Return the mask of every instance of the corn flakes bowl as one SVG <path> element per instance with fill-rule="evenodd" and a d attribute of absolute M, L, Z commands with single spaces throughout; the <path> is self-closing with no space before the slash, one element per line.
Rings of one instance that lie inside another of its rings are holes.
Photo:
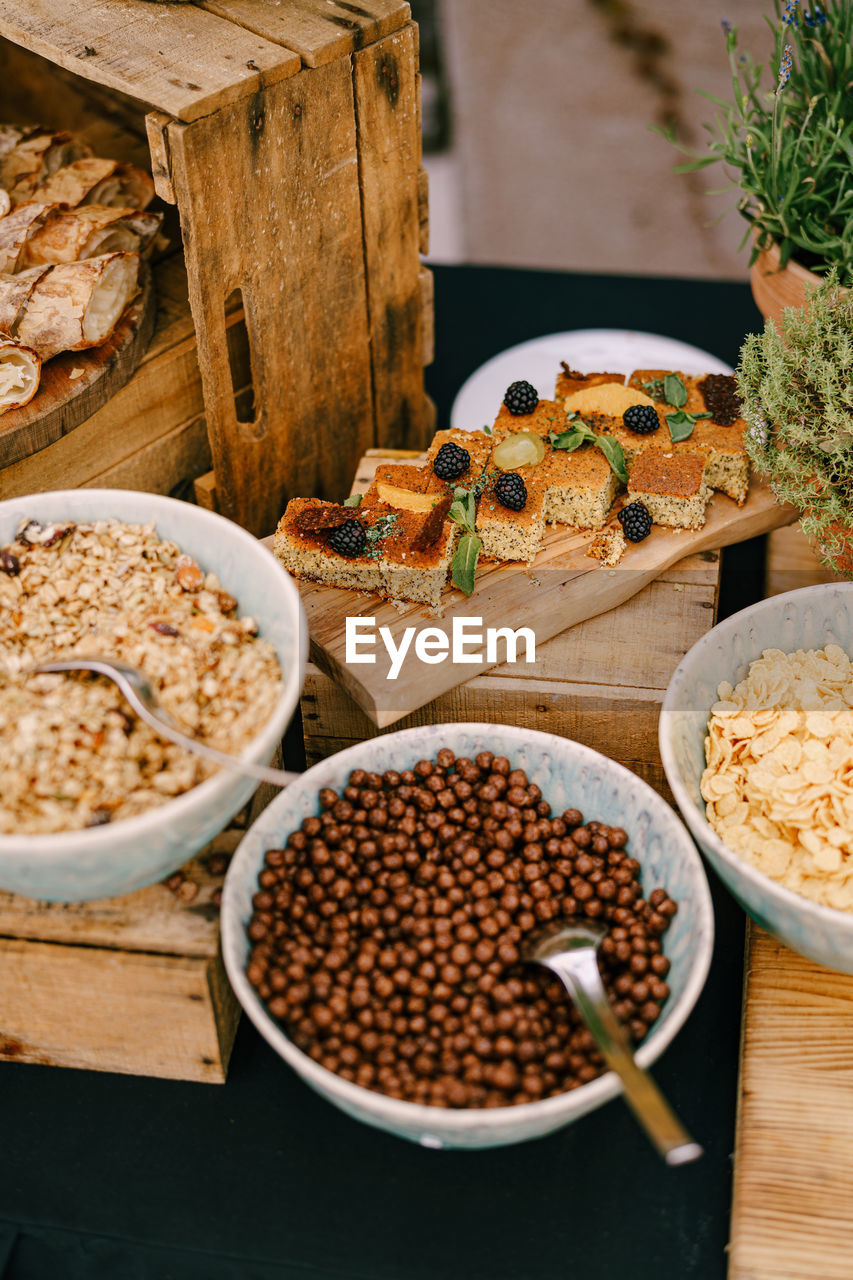
<path fill-rule="evenodd" d="M 683 818 L 714 869 L 749 915 L 777 938 L 814 961 L 849 973 L 853 968 L 853 583 L 818 585 L 776 596 L 726 619 L 693 646 L 674 673 L 663 703 L 659 732 L 662 762 Z"/>

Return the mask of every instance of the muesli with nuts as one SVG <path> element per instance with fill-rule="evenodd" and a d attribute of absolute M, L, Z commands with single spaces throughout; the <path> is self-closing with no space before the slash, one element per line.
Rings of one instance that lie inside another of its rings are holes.
<path fill-rule="evenodd" d="M 216 768 L 158 736 L 131 713 L 117 688 L 104 677 L 92 675 L 26 675 L 28 669 L 42 661 L 74 655 L 118 658 L 144 670 L 162 705 L 187 731 L 232 754 L 240 751 L 261 729 L 280 693 L 281 671 L 272 645 L 258 637 L 256 621 L 237 614 L 237 601 L 173 542 L 160 539 L 153 524 L 128 524 L 115 519 L 86 523 L 44 524 L 34 519 L 22 521 L 14 542 L 0 549 L 0 743 L 4 763 L 0 805 L 0 833 L 38 834 L 79 829 L 138 815 L 197 785 Z"/>

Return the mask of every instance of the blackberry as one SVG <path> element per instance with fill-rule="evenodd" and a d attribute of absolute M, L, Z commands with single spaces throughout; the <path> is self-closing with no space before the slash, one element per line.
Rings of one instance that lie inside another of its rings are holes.
<path fill-rule="evenodd" d="M 706 408 L 712 415 L 712 421 L 719 425 L 729 426 L 735 422 L 741 414 L 742 406 L 735 378 L 730 375 L 710 374 L 697 384 L 705 403 Z"/>
<path fill-rule="evenodd" d="M 350 519 L 330 532 L 328 539 L 328 546 L 338 554 L 352 559 L 363 554 L 367 545 L 367 539 L 365 530 L 361 522 L 355 519 Z"/>
<path fill-rule="evenodd" d="M 637 404 L 626 409 L 623 414 L 623 423 L 626 428 L 638 434 L 649 435 L 659 429 L 660 423 L 656 410 L 653 405 Z"/>
<path fill-rule="evenodd" d="M 618 519 L 622 526 L 626 538 L 632 542 L 639 542 L 646 538 L 651 531 L 652 523 L 651 515 L 644 504 L 637 501 L 626 506 L 618 512 Z"/>
<path fill-rule="evenodd" d="M 513 416 L 522 416 L 532 413 L 536 408 L 539 402 L 538 392 L 529 382 L 522 380 L 511 383 L 504 396 L 504 403 Z"/>
<path fill-rule="evenodd" d="M 505 472 L 500 475 L 494 486 L 494 493 L 501 505 L 516 512 L 520 511 L 525 507 L 527 500 L 527 491 L 523 478 L 516 472 Z"/>
<path fill-rule="evenodd" d="M 447 481 L 457 479 L 469 468 L 471 459 L 469 452 L 451 441 L 441 446 L 433 462 L 433 469 L 435 474 L 439 479 Z"/>

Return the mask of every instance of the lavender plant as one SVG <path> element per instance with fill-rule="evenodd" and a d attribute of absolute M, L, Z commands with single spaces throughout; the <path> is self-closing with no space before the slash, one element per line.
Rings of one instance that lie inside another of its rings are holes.
<path fill-rule="evenodd" d="M 737 377 L 747 428 L 744 444 L 756 469 L 767 477 L 777 498 L 795 505 L 803 513 L 801 521 L 804 532 L 813 538 L 824 562 L 831 568 L 846 568 L 853 539 L 853 294 L 839 287 L 837 269 L 832 269 L 819 288 L 811 292 L 807 309 L 786 308 L 780 327 L 768 320 L 762 334 L 749 334 L 741 350 Z"/>
<path fill-rule="evenodd" d="M 750 266 L 760 251 L 778 242 L 782 268 L 792 256 L 820 275 L 837 265 L 841 285 L 853 285 L 853 4 L 848 0 L 828 0 L 801 11 L 800 0 L 775 1 L 775 19 L 766 19 L 774 41 L 769 61 L 770 85 L 761 87 L 763 67 L 739 49 L 737 27 L 723 23 L 732 77 L 733 101 L 702 94 L 718 107 L 714 122 L 705 126 L 711 135 L 706 154 L 679 148 L 692 159 L 675 167 L 677 173 L 697 170 L 718 162 L 734 173 L 731 184 L 717 192 L 739 190 L 737 208 L 750 224 L 741 247 L 755 230 Z"/>

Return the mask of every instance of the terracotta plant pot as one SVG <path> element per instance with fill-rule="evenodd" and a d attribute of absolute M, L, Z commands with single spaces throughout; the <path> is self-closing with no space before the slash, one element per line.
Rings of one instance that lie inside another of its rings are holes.
<path fill-rule="evenodd" d="M 774 243 L 770 249 L 762 251 L 750 270 L 750 283 L 754 301 L 764 317 L 779 322 L 785 307 L 803 307 L 807 291 L 818 287 L 822 278 L 791 259 L 783 270 L 779 269 L 780 254 L 778 245 Z"/>

